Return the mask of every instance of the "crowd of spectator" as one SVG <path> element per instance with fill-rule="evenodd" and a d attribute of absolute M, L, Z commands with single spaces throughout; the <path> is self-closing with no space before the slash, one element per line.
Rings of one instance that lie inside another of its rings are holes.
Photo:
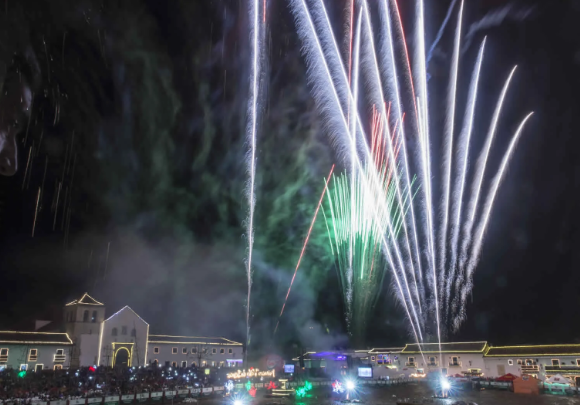
<path fill-rule="evenodd" d="M 18 370 L 6 369 L 0 372 L 0 402 L 9 402 L 14 399 L 23 402 L 30 402 L 34 400 L 60 400 L 102 396 L 110 396 L 178 389 L 204 387 L 218 384 L 223 385 L 225 381 L 225 377 L 221 370 L 214 370 L 207 376 L 203 369 L 160 367 L 155 365 L 144 367 L 117 368 L 103 367 L 88 367 L 75 370 L 50 370 L 22 372 Z"/>

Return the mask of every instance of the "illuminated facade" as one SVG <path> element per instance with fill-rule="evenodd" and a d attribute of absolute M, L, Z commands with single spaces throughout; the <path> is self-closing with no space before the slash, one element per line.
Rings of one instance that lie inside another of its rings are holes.
<path fill-rule="evenodd" d="M 108 367 L 123 366 L 139 367 L 154 363 L 172 365 L 176 367 L 205 366 L 241 367 L 243 356 L 243 344 L 223 338 L 218 338 L 153 335 L 149 335 L 149 324 L 127 305 L 107 318 L 105 316 L 105 305 L 86 293 L 82 297 L 66 304 L 63 311 L 64 324 L 62 328 L 67 333 L 29 332 L 0 332 L 0 369 L 3 367 L 16 369 L 25 368 L 29 370 L 35 369 L 75 368 L 99 365 Z M 49 322 L 41 322 L 41 329 L 62 329 Z"/>
<path fill-rule="evenodd" d="M 492 377 L 499 376 L 509 373 L 516 375 L 529 374 L 541 379 L 546 379 L 558 374 L 568 378 L 580 385 L 580 344 L 565 344 L 563 345 L 535 345 L 491 347 L 485 355 L 485 360 L 487 373 Z"/>
<path fill-rule="evenodd" d="M 51 370 L 65 368 L 69 368 L 73 343 L 66 333 L 27 332 L 5 331 L 0 331 L 0 369 L 9 368 L 23 370 Z"/>
<path fill-rule="evenodd" d="M 149 335 L 148 344 L 148 363 L 152 363 L 156 362 L 161 365 L 167 365 L 175 367 L 205 366 L 214 367 L 241 367 L 243 359 L 243 344 L 223 338 L 199 337 L 160 335 Z"/>
<path fill-rule="evenodd" d="M 436 371 L 440 371 L 444 374 L 449 375 L 481 375 L 484 371 L 485 367 L 484 360 L 484 355 L 489 348 L 488 344 L 484 341 L 478 342 L 459 342 L 441 343 L 441 350 L 438 343 L 429 343 L 421 344 L 420 349 L 418 344 L 407 344 L 401 352 L 400 359 L 402 372 L 411 371 L 411 374 L 416 372 L 421 374 Z"/>

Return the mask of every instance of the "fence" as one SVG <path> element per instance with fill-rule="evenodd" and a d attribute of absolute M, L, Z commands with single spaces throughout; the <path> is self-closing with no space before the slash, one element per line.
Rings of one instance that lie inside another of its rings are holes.
<path fill-rule="evenodd" d="M 49 401 L 43 400 L 26 399 L 15 401 L 0 402 L 0 404 L 7 405 L 17 405 L 26 403 L 32 405 L 121 405 L 136 404 L 144 402 L 161 401 L 161 403 L 168 401 L 177 401 L 192 397 L 216 395 L 223 394 L 225 390 L 224 386 L 214 386 L 216 387 L 196 388 L 192 388 L 176 390 L 167 390 L 160 392 L 151 392 L 121 395 L 74 399 Z M 393 379 L 391 380 L 358 380 L 357 384 L 370 385 L 395 385 L 409 382 L 409 379 Z M 330 387 L 333 381 L 311 381 L 312 387 Z M 295 388 L 303 386 L 304 382 L 290 382 L 286 385 L 290 388 Z M 266 388 L 269 384 L 259 383 L 253 383 L 257 390 Z M 234 384 L 236 390 L 244 389 L 245 384 L 241 383 Z"/>

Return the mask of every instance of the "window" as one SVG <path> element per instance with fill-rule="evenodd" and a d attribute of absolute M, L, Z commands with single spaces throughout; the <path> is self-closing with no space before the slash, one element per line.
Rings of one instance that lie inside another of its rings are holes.
<path fill-rule="evenodd" d="M 89 322 L 89 311 L 87 310 L 85 310 L 83 314 L 83 322 Z"/>
<path fill-rule="evenodd" d="M 232 354 L 233 353 L 233 349 L 229 348 L 228 351 L 229 354 Z"/>
<path fill-rule="evenodd" d="M 64 355 L 64 349 L 57 349 L 56 352 L 57 355 Z"/>
<path fill-rule="evenodd" d="M 28 365 L 26 364 L 21 364 L 20 367 L 20 371 L 26 371 L 28 367 Z"/>
<path fill-rule="evenodd" d="M 223 349 L 220 349 L 220 354 L 224 354 L 225 353 L 225 349 L 221 348 Z"/>
<path fill-rule="evenodd" d="M 93 311 L 92 313 L 92 317 L 91 322 L 95 323 L 97 320 L 97 311 Z"/>
<path fill-rule="evenodd" d="M 513 366 L 513 364 L 514 364 L 512 359 L 510 359 L 509 358 L 508 363 L 509 366 Z"/>
<path fill-rule="evenodd" d="M 196 365 L 197 367 L 196 362 L 192 362 L 192 365 L 191 363 L 192 367 L 196 367 Z"/>
<path fill-rule="evenodd" d="M 175 362 L 172 362 L 172 367 L 176 368 L 177 366 L 177 362 L 173 361 Z"/>
<path fill-rule="evenodd" d="M 202 367 L 206 367 L 207 363 L 206 361 L 203 361 L 201 364 Z"/>
<path fill-rule="evenodd" d="M 134 327 L 131 331 L 131 337 L 136 337 L 136 330 Z"/>
<path fill-rule="evenodd" d="M 454 356 L 450 359 L 452 359 L 452 363 L 453 365 L 457 365 L 459 364 L 458 359 L 458 357 Z"/>
<path fill-rule="evenodd" d="M 215 367 L 215 361 L 212 361 L 211 364 L 212 367 Z"/>
<path fill-rule="evenodd" d="M 220 367 L 224 367 L 224 363 L 225 365 L 224 361 L 220 361 L 219 364 Z"/>
<path fill-rule="evenodd" d="M 517 362 L 518 365 L 522 365 L 523 363 L 521 359 L 518 359 Z"/>
<path fill-rule="evenodd" d="M 176 354 L 178 353 L 177 348 L 178 347 L 173 347 L 172 350 L 172 354 Z"/>
<path fill-rule="evenodd" d="M 375 356 L 371 356 L 371 361 L 375 361 Z"/>
<path fill-rule="evenodd" d="M 117 336 L 118 334 L 118 330 L 117 328 L 113 328 L 112 331 L 112 336 Z"/>
<path fill-rule="evenodd" d="M 159 354 L 159 347 L 154 347 L 154 354 Z"/>
<path fill-rule="evenodd" d="M 191 351 L 192 354 L 196 354 L 197 352 L 197 348 L 192 348 Z"/>
<path fill-rule="evenodd" d="M 576 359 L 576 363 L 579 367 L 580 365 L 580 359 Z"/>
<path fill-rule="evenodd" d="M 413 363 L 415 362 L 414 357 L 409 357 L 408 360 L 409 363 Z"/>
<path fill-rule="evenodd" d="M 560 362 L 559 359 L 554 359 L 550 360 L 552 361 L 552 366 L 558 366 L 556 367 L 560 366 Z"/>
<path fill-rule="evenodd" d="M 53 369 L 56 370 L 62 370 L 63 366 L 61 365 L 54 365 Z"/>
<path fill-rule="evenodd" d="M 435 365 L 436 363 L 436 358 L 434 357 L 430 357 L 429 360 L 429 364 L 431 365 Z"/>
<path fill-rule="evenodd" d="M 36 364 L 35 368 L 35 372 L 41 372 L 43 370 L 44 366 L 43 364 Z"/>
<path fill-rule="evenodd" d="M 122 326 L 122 330 L 121 334 L 123 335 L 127 335 L 127 328 L 126 326 Z"/>
<path fill-rule="evenodd" d="M 182 349 L 182 354 L 187 354 L 188 352 L 187 348 L 185 347 L 183 348 Z"/>
<path fill-rule="evenodd" d="M 9 349 L 7 348 L 4 348 L 0 349 L 0 356 L 8 356 Z"/>
<path fill-rule="evenodd" d="M 217 349 L 213 348 L 212 351 L 213 354 L 216 354 L 217 353 Z"/>
<path fill-rule="evenodd" d="M 158 359 L 154 359 L 153 362 L 156 366 L 157 365 L 159 364 Z"/>
<path fill-rule="evenodd" d="M 29 361 L 37 361 L 38 350 L 36 349 L 30 349 L 29 354 L 28 362 Z"/>
<path fill-rule="evenodd" d="M 187 361 L 183 361 L 182 360 L 181 365 L 182 368 L 186 368 L 187 366 Z"/>

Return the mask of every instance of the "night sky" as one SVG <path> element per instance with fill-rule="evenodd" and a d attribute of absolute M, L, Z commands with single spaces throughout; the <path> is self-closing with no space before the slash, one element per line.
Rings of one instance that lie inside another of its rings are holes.
<path fill-rule="evenodd" d="M 0 8 L 0 63 L 9 67 L 14 54 L 27 54 L 35 67 L 32 114 L 18 138 L 19 168 L 14 177 L 0 177 L 0 269 L 4 308 L 0 315 L 0 328 L 17 328 L 26 320 L 59 317 L 62 304 L 87 292 L 107 305 L 108 314 L 128 304 L 151 325 L 151 333 L 221 335 L 241 341 L 245 339 L 246 173 L 245 127 L 250 59 L 246 0 L 146 1 L 50 1 L 20 0 Z M 487 340 L 493 344 L 580 343 L 580 330 L 574 318 L 580 306 L 580 237 L 578 233 L 580 197 L 579 121 L 580 1 L 535 1 L 467 0 L 463 30 L 473 29 L 469 46 L 464 49 L 459 83 L 467 85 L 480 41 L 488 35 L 475 143 L 481 146 L 500 88 L 513 65 L 519 65 L 497 134 L 498 151 L 489 164 L 496 168 L 515 127 L 527 111 L 535 111 L 512 160 L 495 205 L 467 309 L 468 320 L 450 340 Z M 294 345 L 325 347 L 348 345 L 339 281 L 322 217 L 316 224 L 277 336 L 271 336 L 326 175 L 334 162 L 341 165 L 312 99 L 300 43 L 289 7 L 283 0 L 269 0 L 268 15 L 266 82 L 258 136 L 252 337 L 252 347 L 285 351 Z M 392 296 L 387 276 L 367 331 L 367 346 L 393 346 L 412 341 L 402 309 Z M 455 20 L 451 21 L 429 65 L 431 98 L 445 98 Z M 426 1 L 428 45 L 434 38 L 451 1 Z M 401 7 L 407 31 L 412 33 L 413 7 Z M 338 0 L 330 8 L 338 27 L 342 25 Z M 503 20 L 489 17 L 506 6 L 512 7 Z M 32 233 L 37 200 L 40 204 L 33 238 Z M 433 107 L 434 122 L 443 121 Z"/>

